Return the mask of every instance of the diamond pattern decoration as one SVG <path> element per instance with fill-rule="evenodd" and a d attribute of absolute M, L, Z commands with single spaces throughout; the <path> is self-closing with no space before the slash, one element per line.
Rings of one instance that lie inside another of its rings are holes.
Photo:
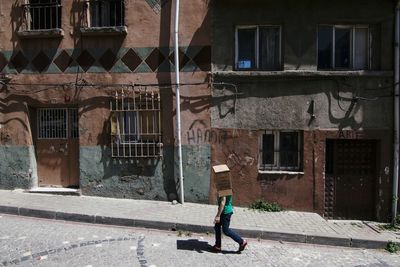
<path fill-rule="evenodd" d="M 18 72 L 19 73 L 24 69 L 25 69 L 29 62 L 21 51 L 18 51 L 17 53 L 13 55 L 10 61 L 12 67 L 16 69 Z"/>
<path fill-rule="evenodd" d="M 0 71 L 2 71 L 8 63 L 7 59 L 6 58 L 3 53 L 0 53 Z"/>
<path fill-rule="evenodd" d="M 142 60 L 136 53 L 133 49 L 129 49 L 126 53 L 121 59 L 121 60 L 132 72 L 141 64 Z"/>
<path fill-rule="evenodd" d="M 180 48 L 179 50 L 179 65 L 180 71 L 190 60 L 190 59 Z M 169 57 L 169 59 L 171 62 L 171 63 L 175 65 L 175 52 L 172 52 Z"/>
<path fill-rule="evenodd" d="M 73 61 L 73 58 L 64 50 L 63 50 L 54 61 L 55 65 L 63 72 L 70 66 Z"/>
<path fill-rule="evenodd" d="M 42 50 L 32 61 L 33 66 L 40 72 L 42 72 L 47 69 L 51 62 L 51 60 Z"/>
<path fill-rule="evenodd" d="M 71 50 L 67 49 L 50 53 L 46 50 L 41 51 L 37 54 L 26 54 L 21 51 L 14 51 L 9 61 L 7 52 L 0 52 L 0 71 L 14 71 L 14 69 L 19 73 L 25 71 L 45 73 L 64 72 L 71 72 L 73 67 L 80 66 L 86 73 L 87 71 L 99 73 L 106 72 L 122 72 L 126 73 L 133 72 L 139 73 L 156 72 L 168 72 L 173 71 L 174 57 L 174 51 L 171 51 L 169 47 L 142 47 L 138 48 L 123 48 L 118 51 L 111 49 L 98 48 L 80 50 L 80 49 Z M 211 67 L 211 46 L 190 46 L 186 48 L 182 47 L 179 50 L 180 70 L 186 71 L 189 69 L 192 71 L 209 71 Z M 9 69 L 6 67 L 8 63 Z"/>
<path fill-rule="evenodd" d="M 146 59 L 145 61 L 152 71 L 155 72 L 160 65 L 165 59 L 165 57 L 158 48 L 154 48 L 154 49 Z"/>
<path fill-rule="evenodd" d="M 95 60 L 91 54 L 86 50 L 84 50 L 78 57 L 76 60 L 80 67 L 86 72 L 92 66 L 95 61 Z"/>
<path fill-rule="evenodd" d="M 107 49 L 107 51 L 103 54 L 99 60 L 100 63 L 102 67 L 108 71 L 112 70 L 111 69 L 114 65 L 117 60 L 118 60 L 115 54 L 111 49 Z"/>
<path fill-rule="evenodd" d="M 211 67 L 211 47 L 209 46 L 204 46 L 199 52 L 193 59 L 193 60 L 199 68 L 203 71 L 210 71 Z"/>

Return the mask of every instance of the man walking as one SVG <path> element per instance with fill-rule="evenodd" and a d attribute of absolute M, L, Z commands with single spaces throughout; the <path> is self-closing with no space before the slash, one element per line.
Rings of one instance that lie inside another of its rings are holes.
<path fill-rule="evenodd" d="M 233 212 L 232 199 L 232 195 L 222 197 L 218 197 L 218 211 L 215 217 L 214 222 L 215 235 L 216 241 L 213 247 L 214 252 L 221 252 L 221 227 L 224 234 L 232 239 L 239 244 L 238 252 L 243 251 L 247 245 L 247 241 L 242 239 L 238 234 L 229 228 L 230 223 Z"/>

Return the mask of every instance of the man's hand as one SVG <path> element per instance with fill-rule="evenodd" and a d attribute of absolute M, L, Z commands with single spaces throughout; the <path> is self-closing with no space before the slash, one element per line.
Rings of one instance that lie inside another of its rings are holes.
<path fill-rule="evenodd" d="M 220 217 L 218 216 L 216 216 L 214 220 L 214 224 L 220 223 Z"/>

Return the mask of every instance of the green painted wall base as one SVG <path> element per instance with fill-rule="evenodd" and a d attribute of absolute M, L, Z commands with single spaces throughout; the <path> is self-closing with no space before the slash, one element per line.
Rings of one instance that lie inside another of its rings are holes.
<path fill-rule="evenodd" d="M 33 187 L 37 185 L 37 169 L 34 150 L 33 146 L 10 146 L 0 146 L 0 189 L 12 189 L 19 188 L 28 189 Z"/>

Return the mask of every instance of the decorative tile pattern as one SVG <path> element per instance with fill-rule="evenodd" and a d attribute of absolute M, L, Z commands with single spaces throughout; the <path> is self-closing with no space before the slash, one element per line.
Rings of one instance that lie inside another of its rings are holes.
<path fill-rule="evenodd" d="M 155 48 L 151 54 L 147 57 L 145 61 L 154 73 L 161 64 L 164 61 L 165 57 L 158 48 Z"/>
<path fill-rule="evenodd" d="M 42 72 L 48 68 L 51 62 L 51 59 L 42 51 L 33 59 L 32 63 L 35 68 L 40 72 Z"/>
<path fill-rule="evenodd" d="M 193 59 L 194 63 L 203 71 L 210 71 L 211 48 L 209 47 L 203 47 L 199 52 Z"/>
<path fill-rule="evenodd" d="M 17 70 L 18 73 L 22 72 L 29 63 L 29 62 L 21 51 L 17 51 L 12 57 L 9 65 L 11 69 L 13 69 Z"/>
<path fill-rule="evenodd" d="M 159 14 L 160 13 L 163 6 L 168 0 L 146 0 L 146 1 L 148 4 L 156 14 Z"/>
<path fill-rule="evenodd" d="M 117 60 L 118 60 L 115 54 L 111 49 L 107 49 L 107 51 L 103 54 L 99 60 L 99 62 L 104 69 L 108 71 L 112 70 L 111 69 L 114 65 Z"/>
<path fill-rule="evenodd" d="M 54 64 L 63 72 L 70 66 L 73 61 L 73 59 L 64 49 L 56 58 L 54 61 Z"/>
<path fill-rule="evenodd" d="M 179 51 L 179 67 L 181 71 L 185 65 L 190 61 L 190 59 L 180 48 Z M 174 51 L 170 54 L 169 58 L 170 62 L 175 65 L 175 53 Z"/>
<path fill-rule="evenodd" d="M 0 73 L 28 73 L 32 74 L 39 73 L 75 73 L 79 71 L 94 73 L 103 73 L 107 72 L 116 73 L 130 73 L 169 72 L 174 71 L 174 50 L 170 47 L 141 47 L 137 48 L 121 48 L 118 50 L 104 48 L 76 49 L 47 50 L 9 51 L 0 51 Z M 185 72 L 202 71 L 209 71 L 211 66 L 211 48 L 208 46 L 192 46 L 188 47 L 180 47 L 179 52 L 180 70 Z"/>
<path fill-rule="evenodd" d="M 83 50 L 82 52 L 76 60 L 76 61 L 82 69 L 86 72 L 92 66 L 95 61 L 95 60 L 87 50 Z"/>
<path fill-rule="evenodd" d="M 141 64 L 142 60 L 136 53 L 133 49 L 129 49 L 126 53 L 121 59 L 124 64 L 132 71 L 135 71 L 137 67 Z"/>

